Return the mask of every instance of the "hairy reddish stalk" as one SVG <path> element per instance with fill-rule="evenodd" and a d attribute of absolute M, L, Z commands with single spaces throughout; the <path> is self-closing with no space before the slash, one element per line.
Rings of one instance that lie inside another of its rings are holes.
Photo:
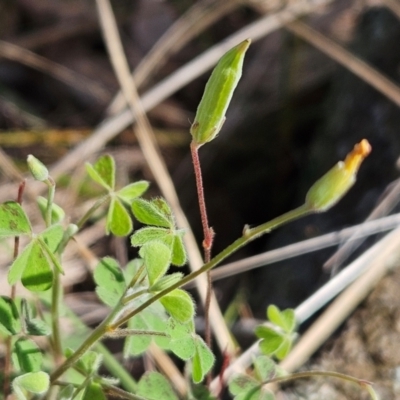
<path fill-rule="evenodd" d="M 213 229 L 209 227 L 204 194 L 204 190 L 202 176 L 200 161 L 198 153 L 199 146 L 196 143 L 192 142 L 190 147 L 196 181 L 197 190 L 200 212 L 202 225 L 203 229 L 204 239 L 202 244 L 204 249 L 204 260 L 207 264 L 211 259 L 211 251 L 214 235 Z M 204 306 L 205 324 L 205 340 L 209 348 L 211 348 L 211 330 L 209 316 L 209 312 L 211 300 L 212 287 L 211 272 L 207 270 L 207 292 Z M 207 380 L 211 383 L 211 375 L 208 375 Z"/>

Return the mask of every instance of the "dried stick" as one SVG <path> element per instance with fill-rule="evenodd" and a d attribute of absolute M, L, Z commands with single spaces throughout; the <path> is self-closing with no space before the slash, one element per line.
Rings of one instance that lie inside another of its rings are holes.
<path fill-rule="evenodd" d="M 131 109 L 132 115 L 136 115 L 137 121 L 137 125 L 136 134 L 141 148 L 157 183 L 161 191 L 171 206 L 177 219 L 178 226 L 186 228 L 190 226 L 180 206 L 179 201 L 174 185 L 161 156 L 158 148 L 150 125 L 146 117 L 145 112 L 136 90 L 131 81 L 129 67 L 126 60 L 111 7 L 108 0 L 97 0 L 98 10 L 103 32 L 110 56 L 113 65 L 122 90 Z M 214 295 L 211 304 L 210 315 L 213 320 L 213 325 L 214 331 L 219 347 L 222 349 L 228 348 L 229 352 L 233 354 L 235 347 Z M 200 268 L 203 263 L 193 234 L 189 229 L 185 236 L 185 241 L 192 270 L 196 270 Z M 198 278 L 198 290 L 203 302 L 206 298 L 206 290 L 207 284 L 204 276 Z"/>

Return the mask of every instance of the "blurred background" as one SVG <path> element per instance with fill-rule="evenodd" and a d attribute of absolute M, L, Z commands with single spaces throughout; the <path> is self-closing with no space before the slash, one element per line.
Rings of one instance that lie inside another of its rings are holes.
<path fill-rule="evenodd" d="M 200 150 L 209 220 L 216 233 L 214 253 L 218 253 L 240 235 L 245 224 L 257 225 L 302 204 L 305 194 L 314 181 L 340 160 L 364 137 L 371 143 L 373 150 L 361 168 L 357 183 L 345 198 L 329 212 L 304 218 L 258 240 L 236 254 L 231 260 L 239 259 L 363 222 L 398 176 L 400 145 L 400 2 L 396 0 L 308 0 L 247 0 L 215 1 L 163 0 L 113 0 L 112 4 L 129 66 L 138 73 L 135 81 L 141 94 L 146 94 L 181 67 L 230 36 L 267 16 L 273 27 L 252 44 L 246 56 L 243 75 L 227 114 L 227 120 L 217 139 Z M 7 188 L 1 199 L 16 197 L 18 171 L 26 172 L 25 159 L 31 153 L 49 165 L 59 165 L 60 204 L 79 216 L 80 206 L 97 190 L 85 180 L 82 164 L 105 150 L 115 156 L 121 172 L 121 183 L 143 178 L 153 180 L 129 123 L 125 123 L 105 140 L 99 138 L 99 148 L 92 150 L 89 143 L 84 156 L 64 167 L 60 163 L 80 145 L 123 112 L 125 104 L 114 100 L 119 88 L 104 44 L 94 0 L 0 0 L 0 136 L 2 185 Z M 265 319 L 265 307 L 272 302 L 283 308 L 296 306 L 329 279 L 330 274 L 321 267 L 335 250 L 330 248 L 220 281 L 214 286 L 223 311 L 239 297 L 242 303 L 241 316 Z M 165 99 L 155 100 L 148 112 L 160 149 L 176 187 L 180 200 L 200 244 L 202 234 L 189 149 L 190 139 L 189 128 L 209 75 L 199 63 L 199 77 L 176 89 Z M 71 258 L 71 274 L 65 284 L 67 292 L 82 294 L 70 301 L 95 301 L 92 281 L 79 262 Z M 94 232 L 87 244 L 97 256 L 114 255 L 123 263 L 135 254 L 124 241 L 99 237 Z M 367 80 L 352 72 L 353 55 L 367 64 Z M 143 64 L 155 44 L 161 55 Z M 157 43 L 170 35 L 179 23 L 178 35 L 171 42 Z M 374 242 L 369 240 L 354 254 L 353 259 Z M 342 61 L 338 64 L 335 46 L 339 46 Z M 149 195 L 159 195 L 154 183 Z M 254 340 L 244 331 L 243 341 Z M 319 50 L 312 38 L 321 40 Z"/>

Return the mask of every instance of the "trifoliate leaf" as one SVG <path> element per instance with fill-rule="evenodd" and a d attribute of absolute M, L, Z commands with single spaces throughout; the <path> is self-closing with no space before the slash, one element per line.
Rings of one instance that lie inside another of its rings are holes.
<path fill-rule="evenodd" d="M 145 227 L 134 232 L 134 233 L 131 237 L 131 242 L 132 246 L 136 247 L 143 246 L 145 243 L 156 240 L 161 241 L 167 236 L 170 235 L 170 230 L 168 229 L 156 227 Z"/>
<path fill-rule="evenodd" d="M 193 301 L 189 294 L 185 291 L 180 289 L 175 289 L 161 298 L 160 301 L 167 311 L 173 318 L 182 323 L 186 323 L 190 321 L 194 316 L 194 306 Z"/>
<path fill-rule="evenodd" d="M 50 379 L 48 374 L 42 371 L 38 371 L 25 374 L 18 377 L 13 380 L 12 385 L 14 393 L 17 397 L 18 400 L 26 400 L 24 390 L 37 395 L 44 394 L 48 390 L 50 383 Z"/>
<path fill-rule="evenodd" d="M 173 228 L 173 224 L 170 220 L 160 209 L 153 201 L 147 201 L 143 199 L 134 199 L 132 203 L 132 211 L 137 220 L 145 224 L 168 228 Z"/>
<path fill-rule="evenodd" d="M 149 185 L 150 184 L 146 181 L 139 181 L 128 185 L 121 189 L 116 193 L 118 197 L 119 197 L 124 201 L 130 204 L 132 200 L 142 195 L 147 189 Z"/>
<path fill-rule="evenodd" d="M 161 278 L 166 272 L 170 264 L 171 252 L 169 248 L 164 244 L 160 242 L 156 241 L 152 241 L 147 243 L 143 245 L 139 252 L 140 256 L 143 258 L 144 262 L 148 275 L 150 285 L 154 285 L 157 280 Z"/>
<path fill-rule="evenodd" d="M 139 382 L 138 387 L 137 394 L 144 397 L 148 400 L 178 400 L 178 398 L 171 387 L 167 379 L 161 374 L 157 372 L 146 372 L 143 376 Z"/>
<path fill-rule="evenodd" d="M 196 346 L 196 350 L 195 354 L 193 358 L 192 369 L 192 377 L 194 382 L 197 383 L 201 382 L 204 378 L 205 375 L 209 372 L 213 365 L 215 361 L 214 355 L 202 339 L 197 335 Z"/>
<path fill-rule="evenodd" d="M 113 158 L 109 155 L 104 155 L 97 160 L 93 166 L 86 162 L 86 169 L 90 177 L 105 188 L 110 191 L 114 189 L 115 183 L 115 162 Z"/>
<path fill-rule="evenodd" d="M 29 220 L 24 211 L 19 203 L 13 201 L 10 201 L 0 204 L 0 237 L 12 237 L 24 235 L 30 235 L 32 232 L 31 226 Z"/>
<path fill-rule="evenodd" d="M 18 359 L 20 369 L 24 372 L 35 372 L 40 371 L 43 359 L 42 354 L 40 350 L 36 344 L 30 339 L 25 338 L 21 338 L 16 341 L 14 348 L 14 351 Z"/>
<path fill-rule="evenodd" d="M 13 300 L 6 296 L 0 296 L 0 325 L 5 328 L 8 334 L 14 335 L 18 333 L 20 329 L 19 315 L 18 310 Z"/>
<path fill-rule="evenodd" d="M 126 236 L 132 231 L 133 227 L 132 220 L 128 212 L 118 198 L 112 198 L 110 204 L 107 217 L 107 225 L 106 229 L 108 234 L 111 232 L 113 235 L 122 237 Z"/>
<path fill-rule="evenodd" d="M 284 330 L 285 332 L 290 333 L 295 329 L 296 323 L 296 319 L 294 310 L 290 309 L 285 310 L 280 312 L 279 308 L 274 305 L 270 305 L 267 310 L 267 316 L 270 321 Z"/>
<path fill-rule="evenodd" d="M 171 227 L 174 226 L 175 221 L 173 216 L 172 211 L 169 205 L 165 200 L 165 199 L 161 197 L 158 197 L 151 200 L 152 203 L 156 208 L 166 219 L 170 221 Z"/>

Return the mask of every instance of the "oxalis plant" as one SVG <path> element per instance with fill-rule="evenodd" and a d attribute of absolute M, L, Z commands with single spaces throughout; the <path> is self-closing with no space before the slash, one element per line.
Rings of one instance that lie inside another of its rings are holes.
<path fill-rule="evenodd" d="M 185 231 L 177 227 L 170 207 L 162 197 L 150 199 L 141 198 L 150 184 L 144 180 L 117 189 L 115 163 L 111 155 L 103 155 L 93 164 L 86 163 L 87 173 L 105 192 L 76 224 L 66 222 L 65 213 L 54 201 L 56 186 L 45 165 L 33 156 L 28 157 L 28 166 L 33 178 L 47 186 L 47 196 L 37 198 L 37 204 L 45 224 L 45 230 L 36 233 L 21 204 L 23 187 L 21 183 L 17 201 L 8 201 L 0 205 L 0 238 L 14 238 L 14 259 L 7 273 L 11 296 L 0 296 L 0 334 L 4 340 L 3 397 L 20 399 L 104 400 L 107 396 L 140 400 L 174 400 L 178 398 L 166 377 L 157 372 L 146 372 L 137 383 L 100 342 L 106 338 L 124 338 L 123 358 L 137 357 L 144 353 L 152 342 L 185 362 L 193 384 L 188 384 L 187 399 L 216 399 L 218 394 L 210 392 L 204 381 L 214 365 L 215 358 L 210 348 L 209 322 L 205 341 L 196 332 L 194 318 L 196 306 L 191 295 L 180 287 L 212 269 L 244 245 L 281 225 L 308 214 L 325 211 L 335 204 L 354 183 L 357 171 L 362 161 L 371 151 L 366 139 L 356 145 L 343 162 L 338 163 L 310 188 L 303 205 L 272 220 L 252 228 L 246 226 L 239 238 L 217 255 L 211 256 L 214 233 L 208 223 L 199 157 L 199 148 L 214 139 L 221 130 L 227 109 L 241 74 L 244 57 L 251 40 L 246 40 L 230 50 L 222 57 L 209 79 L 190 131 L 192 136 L 191 151 L 196 179 L 203 231 L 204 265 L 187 276 L 180 272 L 168 273 L 170 266 L 182 267 L 187 261 L 183 240 Z M 64 304 L 60 277 L 64 272 L 62 258 L 69 241 L 88 223 L 92 222 L 99 210 L 106 211 L 106 233 L 121 237 L 130 236 L 131 245 L 137 248 L 139 257 L 122 266 L 111 256 L 101 259 L 93 275 L 98 297 L 110 310 L 108 315 L 93 331 L 86 327 Z M 337 373 L 311 371 L 288 375 L 275 364 L 287 355 L 296 336 L 296 323 L 293 310 L 280 310 L 273 305 L 267 308 L 268 325 L 258 326 L 255 331 L 262 355 L 254 359 L 252 373 L 235 376 L 228 384 L 232 396 L 237 400 L 273 399 L 274 395 L 267 384 L 291 379 L 324 375 L 348 380 L 366 388 L 373 399 L 378 398 L 368 382 Z M 85 336 L 63 335 L 60 316 L 70 318 L 75 329 Z M 16 285 L 22 285 L 32 294 L 26 297 L 16 296 Z M 133 231 L 133 217 L 144 226 Z M 113 377 L 100 375 L 102 365 Z M 19 237 L 24 237 L 25 246 L 19 246 Z"/>

